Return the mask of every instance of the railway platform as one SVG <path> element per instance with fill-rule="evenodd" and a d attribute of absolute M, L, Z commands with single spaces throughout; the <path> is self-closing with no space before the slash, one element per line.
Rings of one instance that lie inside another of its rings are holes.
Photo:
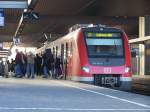
<path fill-rule="evenodd" d="M 9 79 L 4 78 L 0 78 L 0 97 L 0 108 L 0 112 L 55 112 L 89 112 L 123 112 L 149 112 L 150 110 L 150 97 L 145 95 L 141 95 L 133 93 L 115 90 L 107 88 L 86 84 L 75 82 L 62 80 L 36 79 L 23 79 L 7 78 Z"/>

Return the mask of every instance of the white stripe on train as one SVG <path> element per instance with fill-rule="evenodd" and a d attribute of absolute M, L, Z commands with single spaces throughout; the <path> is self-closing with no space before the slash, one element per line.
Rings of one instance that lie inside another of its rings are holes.
<path fill-rule="evenodd" d="M 76 81 L 85 81 L 90 82 L 94 81 L 94 77 L 81 77 L 77 76 L 73 76 L 72 75 L 71 80 Z M 130 77 L 120 77 L 120 81 L 132 81 L 132 78 Z"/>

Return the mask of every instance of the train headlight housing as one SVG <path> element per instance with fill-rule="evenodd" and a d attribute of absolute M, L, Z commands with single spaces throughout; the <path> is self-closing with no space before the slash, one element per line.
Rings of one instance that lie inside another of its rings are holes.
<path fill-rule="evenodd" d="M 83 66 L 82 69 L 84 72 L 89 73 L 90 72 L 90 68 L 86 66 Z"/>
<path fill-rule="evenodd" d="M 129 67 L 125 67 L 125 73 L 127 73 L 131 72 L 131 68 Z"/>

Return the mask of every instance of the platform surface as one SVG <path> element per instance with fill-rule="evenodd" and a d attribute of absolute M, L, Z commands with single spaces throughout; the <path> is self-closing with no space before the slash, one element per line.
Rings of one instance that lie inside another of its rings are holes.
<path fill-rule="evenodd" d="M 68 81 L 60 80 L 32 79 L 16 79 L 10 78 L 6 79 L 4 78 L 0 78 L 0 112 L 150 112 L 150 96 L 147 96 L 131 93 L 100 87 L 95 86 L 86 84 Z"/>

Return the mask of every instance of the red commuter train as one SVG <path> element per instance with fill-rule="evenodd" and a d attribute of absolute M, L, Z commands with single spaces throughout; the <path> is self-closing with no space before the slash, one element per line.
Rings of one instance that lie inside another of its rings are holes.
<path fill-rule="evenodd" d="M 61 58 L 63 62 L 63 66 L 65 74 L 65 79 L 70 80 L 83 82 L 90 83 L 97 85 L 103 86 L 107 85 L 111 85 L 112 87 L 116 87 L 123 90 L 130 90 L 131 88 L 132 79 L 131 64 L 131 57 L 129 45 L 128 40 L 128 38 L 124 31 L 120 29 L 98 25 L 93 26 L 83 25 L 77 25 L 73 27 L 72 26 L 70 33 L 65 36 L 54 41 L 48 44 L 48 48 L 51 48 L 55 56 L 61 56 Z"/>

